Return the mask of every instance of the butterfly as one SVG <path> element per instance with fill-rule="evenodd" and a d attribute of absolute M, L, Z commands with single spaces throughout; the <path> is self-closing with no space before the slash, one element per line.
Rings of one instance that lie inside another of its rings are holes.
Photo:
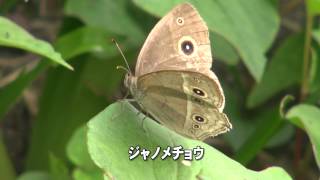
<path fill-rule="evenodd" d="M 164 126 L 186 137 L 199 140 L 203 140 L 211 136 L 215 136 L 225 132 L 232 128 L 227 116 L 223 112 L 225 104 L 225 99 L 223 91 L 219 81 L 215 74 L 211 71 L 212 59 L 208 28 L 196 9 L 190 3 L 183 3 L 174 8 L 157 23 L 148 36 L 139 54 L 134 75 L 129 71 L 124 80 L 125 85 L 130 91 L 133 97 L 141 107 L 144 110 Z"/>

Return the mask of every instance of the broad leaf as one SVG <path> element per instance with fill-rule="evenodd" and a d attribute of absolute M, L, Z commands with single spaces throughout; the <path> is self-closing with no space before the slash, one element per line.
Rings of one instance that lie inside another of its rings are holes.
<path fill-rule="evenodd" d="M 74 179 L 78 180 L 87 179 L 94 180 L 103 179 L 103 175 L 100 169 L 94 164 L 89 155 L 86 140 L 87 140 L 86 136 L 87 128 L 86 126 L 81 126 L 83 127 L 78 128 L 75 132 L 70 140 L 67 145 L 67 154 L 70 161 L 74 164 L 75 168 L 72 173 L 74 178 Z"/>
<path fill-rule="evenodd" d="M 32 169 L 48 170 L 48 153 L 51 152 L 63 160 L 66 160 L 65 151 L 65 147 L 75 128 L 82 124 L 104 107 L 108 103 L 102 98 L 97 96 L 87 87 L 83 81 L 83 75 L 87 64 L 94 63 L 99 61 L 90 58 L 91 61 L 85 61 L 85 58 L 78 62 L 76 59 L 74 66 L 77 70 L 73 72 L 66 71 L 61 68 L 50 69 L 47 79 L 40 102 L 40 107 L 38 116 L 33 127 L 32 135 L 27 157 L 27 168 Z"/>
<path fill-rule="evenodd" d="M 125 179 L 219 179 L 291 179 L 283 169 L 275 167 L 271 167 L 259 172 L 254 171 L 247 169 L 235 161 L 229 158 L 215 149 L 202 142 L 186 138 L 179 135 L 158 124 L 154 121 L 148 118 L 144 119 L 143 115 L 137 115 L 137 110 L 126 102 L 119 102 L 109 106 L 103 111 L 90 120 L 88 124 L 88 141 L 89 153 L 94 161 L 104 172 L 106 178 Z M 204 148 L 204 157 L 200 160 L 195 160 L 193 156 L 193 161 L 183 160 L 183 155 L 177 160 L 173 160 L 171 156 L 164 160 L 159 157 L 163 155 L 162 150 L 168 146 L 173 147 L 181 145 L 185 149 L 191 149 L 199 146 Z M 139 145 L 140 151 L 144 148 L 151 151 L 148 160 L 144 161 L 141 156 L 129 161 L 128 151 L 131 146 L 135 147 Z M 157 146 L 161 147 L 160 154 L 153 161 L 151 158 Z"/>
<path fill-rule="evenodd" d="M 102 28 L 108 31 L 123 35 L 136 41 L 140 41 L 144 38 L 144 33 L 136 22 L 131 13 L 133 6 L 128 4 L 129 1 L 125 0 L 120 0 L 116 1 L 112 0 L 96 0 L 94 3 L 90 0 L 68 0 L 65 6 L 65 12 L 69 15 L 75 16 L 80 18 L 83 22 L 89 26 Z"/>
<path fill-rule="evenodd" d="M 278 49 L 271 61 L 267 69 L 262 78 L 261 82 L 254 87 L 249 96 L 247 102 L 247 106 L 251 108 L 260 105 L 273 96 L 283 90 L 291 86 L 300 83 L 302 68 L 303 50 L 304 36 L 301 34 L 290 36 L 287 40 L 286 39 L 283 43 Z"/>
<path fill-rule="evenodd" d="M 60 54 L 61 53 L 56 52 L 50 44 L 42 40 L 37 39 L 13 22 L 5 18 L 0 16 L 0 46 L 4 46 L 17 48 L 32 52 L 38 54 L 47 58 L 72 70 L 73 68 L 67 63 L 63 60 Z"/>
<path fill-rule="evenodd" d="M 311 105 L 303 104 L 299 104 L 301 105 L 294 106 L 286 115 L 286 116 L 290 121 L 291 122 L 297 126 L 304 129 L 308 135 L 311 141 L 316 160 L 318 166 L 320 169 L 320 123 L 319 119 L 320 115 L 320 109 L 317 107 Z"/>

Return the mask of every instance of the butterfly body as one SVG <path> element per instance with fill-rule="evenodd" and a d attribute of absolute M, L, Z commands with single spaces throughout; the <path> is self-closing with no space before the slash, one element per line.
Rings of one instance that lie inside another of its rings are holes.
<path fill-rule="evenodd" d="M 225 100 L 221 86 L 217 77 L 211 70 L 212 60 L 208 28 L 196 10 L 187 2 L 176 7 L 160 20 L 149 35 L 139 55 L 136 67 L 135 75 L 128 74 L 125 79 L 125 84 L 129 89 L 134 98 L 143 109 L 163 125 L 186 137 L 202 140 L 210 136 L 214 136 L 227 131 L 232 128 L 226 115 L 222 112 L 224 107 Z"/>

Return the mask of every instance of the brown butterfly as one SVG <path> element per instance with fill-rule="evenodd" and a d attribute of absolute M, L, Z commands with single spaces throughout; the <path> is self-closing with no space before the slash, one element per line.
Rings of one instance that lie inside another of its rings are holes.
<path fill-rule="evenodd" d="M 226 115 L 222 112 L 225 104 L 225 98 L 221 86 L 217 77 L 210 69 L 212 64 L 212 59 L 208 28 L 194 7 L 188 3 L 178 5 L 158 22 L 149 35 L 142 48 L 138 58 L 135 71 L 135 75 L 128 73 L 125 79 L 125 84 L 129 89 L 134 98 L 143 109 L 163 125 L 186 137 L 202 140 L 208 137 L 217 135 L 225 132 L 233 128 Z"/>

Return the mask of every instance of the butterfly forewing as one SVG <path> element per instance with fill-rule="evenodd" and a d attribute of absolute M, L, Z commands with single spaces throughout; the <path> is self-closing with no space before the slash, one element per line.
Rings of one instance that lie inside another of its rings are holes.
<path fill-rule="evenodd" d="M 150 33 L 141 50 L 137 61 L 135 75 L 138 76 L 152 72 L 163 70 L 185 70 L 198 72 L 199 71 L 206 73 L 211 68 L 212 60 L 208 28 L 196 10 L 188 3 L 185 3 L 175 8 L 160 20 Z"/>

